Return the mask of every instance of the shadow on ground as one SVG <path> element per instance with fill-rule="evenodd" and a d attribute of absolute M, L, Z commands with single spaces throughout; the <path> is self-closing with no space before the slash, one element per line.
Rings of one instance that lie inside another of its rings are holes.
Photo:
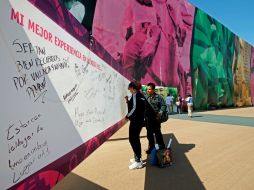
<path fill-rule="evenodd" d="M 180 144 L 177 140 L 174 134 L 164 134 L 163 136 L 165 142 L 168 142 L 171 137 L 172 141 L 173 165 L 169 167 L 165 168 L 161 168 L 154 166 L 149 165 L 149 157 L 148 155 L 145 161 L 147 165 L 143 168 L 145 171 L 144 186 L 144 190 L 166 189 L 179 190 L 188 190 L 192 189 L 205 190 L 205 188 L 199 178 L 197 174 L 185 154 L 195 148 L 195 144 Z M 104 190 L 107 189 L 80 176 L 74 173 L 69 173 L 68 177 L 72 181 L 69 183 L 59 183 L 53 190 L 59 190 L 66 189 L 64 190 L 72 189 L 76 189 L 76 187 L 83 187 L 80 189 L 93 190 Z M 127 136 L 126 138 L 119 138 L 107 140 L 110 141 L 128 140 Z M 139 138 L 146 138 L 146 136 L 142 136 Z"/>
<path fill-rule="evenodd" d="M 172 137 L 172 141 L 173 165 L 169 167 L 165 168 L 159 168 L 155 166 L 152 166 L 148 164 L 146 165 L 145 184 L 145 190 L 164 189 L 185 190 L 196 189 L 201 190 L 205 190 L 205 188 L 200 180 L 200 179 L 185 154 L 187 152 L 194 148 L 196 144 L 179 144 L 179 143 L 173 134 L 167 134 L 163 136 L 166 143 Z M 149 164 L 149 157 L 148 155 L 147 160 Z"/>
<path fill-rule="evenodd" d="M 61 183 L 61 182 L 57 184 L 58 185 L 54 187 L 53 190 L 70 189 L 75 189 L 74 185 L 72 184 L 78 184 L 79 189 L 94 190 L 106 190 L 106 188 L 103 188 L 103 187 L 88 180 L 73 173 L 69 173 L 67 177 L 71 179 L 71 183 Z"/>

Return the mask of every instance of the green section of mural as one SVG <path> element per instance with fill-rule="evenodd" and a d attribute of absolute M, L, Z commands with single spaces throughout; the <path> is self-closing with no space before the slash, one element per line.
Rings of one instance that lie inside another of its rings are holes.
<path fill-rule="evenodd" d="M 197 109 L 206 109 L 210 107 L 218 107 L 233 106 L 233 77 L 232 68 L 234 53 L 234 37 L 236 36 L 225 27 L 214 19 L 202 11 L 196 8 L 195 22 L 193 30 L 193 34 L 191 58 L 192 89 L 194 100 L 194 107 Z"/>

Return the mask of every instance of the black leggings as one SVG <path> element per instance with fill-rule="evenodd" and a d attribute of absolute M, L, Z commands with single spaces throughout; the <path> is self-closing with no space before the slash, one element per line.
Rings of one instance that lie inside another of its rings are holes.
<path fill-rule="evenodd" d="M 143 124 L 142 122 L 138 122 L 132 121 L 130 122 L 129 131 L 129 141 L 133 150 L 133 153 L 134 151 L 136 161 L 139 161 L 141 158 L 141 148 L 140 137 L 140 133 L 142 129 Z"/>

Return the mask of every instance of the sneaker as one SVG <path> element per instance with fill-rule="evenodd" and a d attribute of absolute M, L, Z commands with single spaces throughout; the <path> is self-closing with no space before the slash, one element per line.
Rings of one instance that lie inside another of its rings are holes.
<path fill-rule="evenodd" d="M 135 158 L 131 158 L 130 161 L 130 163 L 134 163 L 135 162 Z"/>
<path fill-rule="evenodd" d="M 143 167 L 143 162 L 142 161 L 138 162 L 136 162 L 136 161 L 132 163 L 129 167 L 130 170 L 137 169 L 139 169 Z"/>
<path fill-rule="evenodd" d="M 131 158 L 130 161 L 131 164 L 135 162 L 136 162 L 135 158 Z M 140 162 L 142 162 L 141 158 L 140 160 L 139 158 Z"/>

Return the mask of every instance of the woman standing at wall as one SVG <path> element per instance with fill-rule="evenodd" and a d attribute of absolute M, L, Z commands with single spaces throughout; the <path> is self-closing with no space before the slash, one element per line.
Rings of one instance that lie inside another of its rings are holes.
<path fill-rule="evenodd" d="M 134 159 L 130 159 L 131 164 L 129 165 L 129 169 L 138 169 L 143 167 L 143 163 L 141 157 L 141 151 L 140 134 L 141 130 L 145 123 L 144 124 L 145 112 L 145 100 L 143 95 L 141 94 L 140 89 L 140 85 L 135 81 L 134 81 L 129 84 L 128 88 L 130 92 L 132 95 L 129 101 L 127 97 L 126 96 L 126 101 L 128 105 L 128 113 L 125 118 L 130 120 L 129 131 L 129 141 L 131 145 L 132 149 L 134 153 Z"/>

